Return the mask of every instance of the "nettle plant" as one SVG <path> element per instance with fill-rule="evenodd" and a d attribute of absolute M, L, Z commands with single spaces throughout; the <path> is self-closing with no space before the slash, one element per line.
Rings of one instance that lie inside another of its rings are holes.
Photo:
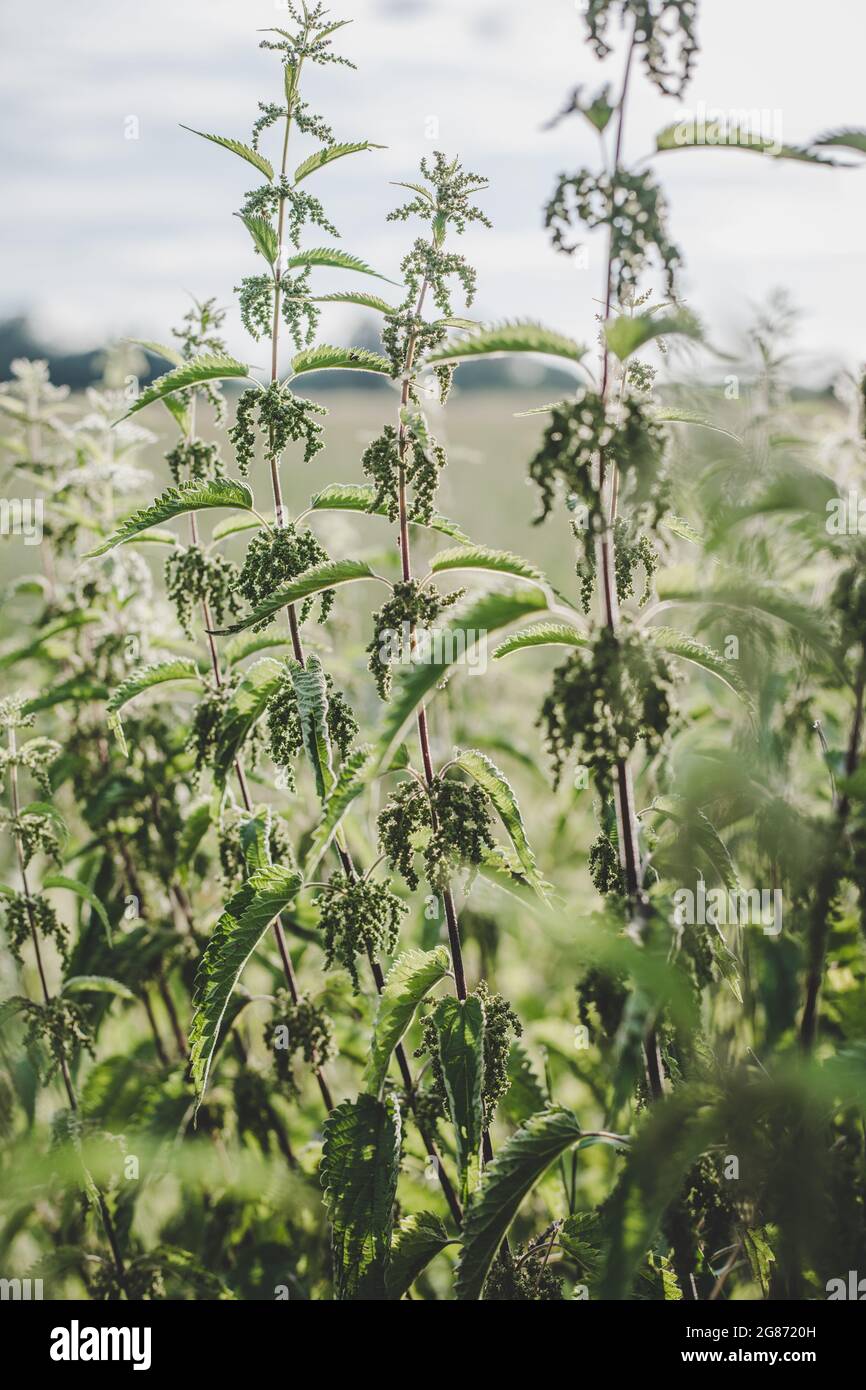
<path fill-rule="evenodd" d="M 603 149 L 602 167 L 560 176 L 544 216 L 555 247 L 574 257 L 587 230 L 606 237 L 597 370 L 591 349 L 534 321 L 482 325 L 469 318 L 477 276 L 456 247 L 468 226 L 487 232 L 483 179 L 440 151 L 424 159 L 390 218 L 408 227 L 398 283 L 342 248 L 319 196 L 337 161 L 378 147 L 340 142 L 300 94 L 310 67 L 351 66 L 332 47 L 345 22 L 301 3 L 261 43 L 280 68 L 279 100 L 261 104 L 249 142 L 197 132 L 256 172 L 238 213 L 256 259 L 236 288 L 243 324 L 270 364 L 259 374 L 226 352 L 221 308 L 195 300 L 168 344 L 139 344 L 171 368 L 150 386 L 92 393 L 82 416 L 32 363 L 1 394 L 11 472 L 46 500 L 42 571 L 11 586 L 32 633 L 0 656 L 22 684 L 0 707 L 6 742 L 0 756 L 16 882 L 4 891 L 5 934 L 21 980 L 1 1015 L 27 1065 L 1 1072 L 30 1129 L 38 1084 L 62 1087 L 42 1234 L 46 1269 L 73 1270 L 97 1297 L 317 1297 L 399 1300 L 416 1288 L 466 1299 L 806 1297 L 863 1258 L 862 1054 L 843 977 L 856 974 L 865 907 L 863 538 L 827 528 L 825 506 L 864 474 L 863 385 L 831 452 L 847 463 L 837 485 L 793 430 L 778 312 L 756 325 L 739 402 L 670 382 L 662 399 L 643 348 L 701 341 L 701 326 L 677 297 L 680 259 L 654 172 L 622 163 L 626 109 L 638 64 L 662 94 L 681 95 L 696 55 L 694 2 L 588 0 L 588 45 L 603 60 L 622 20 L 627 55 L 619 95 L 576 88 L 560 117 L 585 120 Z M 541 435 L 527 468 L 543 523 L 574 553 L 574 592 L 559 593 L 534 561 L 475 541 L 437 508 L 447 449 L 432 427 L 461 364 L 506 354 L 545 354 L 580 377 L 574 394 L 533 414 Z M 563 647 L 536 718 L 572 855 L 591 817 L 595 827 L 577 853 L 599 895 L 597 912 L 574 908 L 538 861 L 514 789 L 490 756 L 492 741 L 462 734 L 490 712 L 461 673 L 492 645 L 495 676 Z M 512 1003 L 463 961 L 468 936 L 499 928 L 469 897 L 478 882 L 518 905 L 521 951 L 566 941 L 581 965 L 574 1016 L 594 1069 L 571 1068 L 588 1114 L 556 1102 L 559 1075 L 535 1076 Z M 392 386 L 396 408 L 362 453 L 363 483 L 323 482 L 327 414 L 300 379 L 324 370 L 371 372 Z M 719 143 L 829 167 L 828 147 L 864 152 L 863 134 L 842 130 L 801 148 L 772 145 L 749 131 L 684 120 L 660 133 L 652 156 Z M 679 905 L 681 889 L 736 895 L 748 884 L 770 884 L 786 901 L 779 938 Z M 149 1179 L 180 1170 L 185 1200 L 148 1240 L 136 1219 L 139 1185 L 118 1176 L 140 1153 Z M 322 305 L 353 304 L 381 316 L 382 353 L 319 341 Z M 315 526 L 337 512 L 392 533 L 387 557 L 330 555 Z M 155 439 L 135 418 L 151 406 L 173 430 L 159 495 L 117 521 L 145 484 L 137 453 Z M 283 500 L 290 468 L 316 476 L 311 505 L 293 517 Z M 371 595 L 351 668 L 349 593 Z M 327 271 L 397 287 L 318 292 Z M 439 716 L 447 698 L 469 710 L 454 748 Z M 163 598 L 142 556 L 166 555 Z M 596 1145 L 598 1165 L 583 1183 L 577 1155 Z M 694 619 L 681 629 L 657 621 L 676 605 Z M 254 996 L 242 976 L 253 961 L 268 990 Z M 331 1231 L 328 1268 L 312 1206 Z M 656 268 L 666 289 L 656 304 L 646 282 Z M 230 429 L 224 386 L 240 388 Z M 229 1179 L 226 1146 L 245 1159 Z"/>

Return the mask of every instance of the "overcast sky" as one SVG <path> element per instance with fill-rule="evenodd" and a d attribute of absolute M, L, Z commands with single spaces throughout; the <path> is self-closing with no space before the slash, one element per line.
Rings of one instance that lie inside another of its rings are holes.
<path fill-rule="evenodd" d="M 42 0 L 38 6 L 7 2 L 0 26 L 3 275 L 0 279 L 0 316 L 27 311 L 40 331 L 71 347 L 99 345 L 109 334 L 163 337 L 185 308 L 184 291 L 230 303 L 232 287 L 256 266 L 245 230 L 232 214 L 256 178 L 245 163 L 180 129 L 180 122 L 247 141 L 258 100 L 280 96 L 278 59 L 258 50 L 256 29 L 286 20 L 280 0 L 81 0 Z M 383 222 L 396 194 L 388 180 L 413 178 L 419 157 L 439 147 L 491 179 L 485 202 L 496 231 L 472 230 L 463 249 L 479 268 L 478 317 L 533 316 L 586 340 L 600 287 L 600 246 L 583 271 L 549 250 L 540 213 L 558 170 L 597 164 L 597 146 L 590 128 L 573 118 L 550 132 L 541 128 L 577 83 L 619 82 L 620 58 L 600 67 L 587 47 L 574 0 L 337 0 L 333 15 L 356 20 L 339 37 L 358 70 L 317 69 L 306 94 L 332 124 L 338 140 L 373 139 L 388 149 L 354 157 L 316 175 L 316 189 L 350 249 L 394 277 L 409 232 Z M 672 153 L 655 161 L 670 198 L 673 235 L 687 257 L 683 291 L 722 342 L 757 299 L 777 284 L 788 287 L 805 313 L 801 342 L 819 366 L 866 359 L 863 241 L 866 220 L 866 170 L 832 171 L 765 160 L 751 153 L 722 150 Z M 663 100 L 639 81 L 629 110 L 626 155 L 634 160 L 647 150 L 654 132 L 694 107 L 767 110 L 789 144 L 834 127 L 866 124 L 862 75 L 866 38 L 866 3 L 850 0 L 702 0 L 697 73 L 684 102 Z M 352 328 L 342 309 L 330 309 L 321 336 L 335 340 Z M 230 345 L 257 359 L 234 318 Z M 137 117 L 139 139 L 125 137 Z"/>

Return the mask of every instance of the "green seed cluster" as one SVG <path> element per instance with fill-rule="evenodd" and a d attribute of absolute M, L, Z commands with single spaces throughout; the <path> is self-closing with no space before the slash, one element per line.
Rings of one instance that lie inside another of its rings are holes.
<path fill-rule="evenodd" d="M 249 545 L 237 583 L 238 591 L 254 608 L 260 604 L 312 566 L 325 562 L 329 557 L 313 533 L 307 528 L 298 529 L 293 522 L 271 531 L 260 530 Z M 325 590 L 318 595 L 320 606 L 319 622 L 325 622 L 334 601 L 334 590 Z M 305 622 L 310 613 L 315 599 L 311 597 L 304 600 L 299 607 L 300 622 Z M 275 619 L 273 614 L 253 626 L 254 632 L 266 627 Z"/>
<path fill-rule="evenodd" d="M 228 681 L 220 686 L 208 689 L 199 701 L 193 715 L 187 740 L 186 747 L 194 754 L 194 765 L 196 777 L 209 765 L 216 752 L 219 743 L 224 715 L 233 692 L 233 685 Z"/>
<path fill-rule="evenodd" d="M 609 894 L 619 896 L 623 894 L 624 886 L 617 847 L 603 831 L 590 847 L 588 860 L 590 876 L 594 885 L 599 893 L 605 896 Z"/>
<path fill-rule="evenodd" d="M 265 457 L 269 460 L 277 460 L 290 442 L 304 441 L 304 461 L 309 462 L 324 446 L 321 436 L 322 429 L 316 418 L 328 414 L 325 408 L 310 400 L 296 395 L 286 386 L 275 380 L 265 389 L 251 388 L 243 393 L 238 401 L 235 424 L 228 432 L 235 449 L 238 467 L 242 475 L 247 475 L 254 453 L 257 435 L 255 416 L 265 441 Z"/>
<path fill-rule="evenodd" d="M 240 610 L 237 594 L 238 572 L 235 564 L 217 550 L 209 553 L 199 546 L 174 547 L 166 562 L 165 579 L 168 598 L 173 603 L 179 622 L 189 638 L 193 637 L 193 614 L 204 600 L 209 605 L 212 619 L 221 624 L 228 612 L 236 616 Z"/>
<path fill-rule="evenodd" d="M 547 1262 L 546 1256 L 552 1233 L 550 1229 L 539 1238 L 518 1247 L 512 1252 L 507 1246 L 502 1246 L 492 1265 L 484 1287 L 484 1301 L 563 1301 L 563 1283 L 554 1266 Z"/>
<path fill-rule="evenodd" d="M 335 873 L 316 900 L 320 914 L 319 925 L 323 938 L 327 968 L 338 962 L 349 972 L 355 991 L 359 989 L 357 958 L 362 956 L 392 955 L 396 947 L 401 919 L 408 911 L 407 905 L 391 891 L 390 880 L 380 883 L 363 880 L 351 880 L 341 873 Z"/>
<path fill-rule="evenodd" d="M 178 485 L 187 482 L 204 482 L 215 478 L 221 472 L 218 444 L 200 439 L 181 439 L 166 456 L 166 458 L 174 483 Z"/>
<path fill-rule="evenodd" d="M 304 993 L 294 1002 L 286 989 L 276 993 L 274 1012 L 264 1034 L 266 1046 L 273 1051 L 275 1069 L 279 1080 L 289 1095 L 296 1095 L 298 1088 L 293 1073 L 293 1059 L 296 1053 L 309 1066 L 317 1070 L 323 1068 L 336 1053 L 333 1025 L 325 1010 Z"/>
<path fill-rule="evenodd" d="M 24 868 L 28 866 L 34 855 L 41 852 L 53 860 L 59 865 L 61 861 L 60 844 L 57 821 L 52 816 L 37 811 L 27 810 L 15 817 L 3 817 L 4 827 L 10 835 L 19 841 L 24 861 Z"/>
<path fill-rule="evenodd" d="M 270 755 L 275 764 L 284 769 L 288 790 L 295 791 L 295 781 L 292 765 L 304 746 L 303 733 L 296 692 L 290 669 L 287 664 L 277 689 L 268 702 L 266 713 Z M 345 696 L 334 685 L 332 677 L 326 674 L 327 700 L 327 728 L 329 736 L 344 759 L 349 753 L 358 732 L 358 724 Z"/>
<path fill-rule="evenodd" d="M 612 15 L 624 21 L 628 15 L 633 17 L 635 41 L 648 77 L 664 95 L 680 96 L 689 82 L 698 50 L 696 34 L 697 0 L 587 0 L 585 18 L 591 43 L 600 59 L 607 57 L 612 50 L 607 41 L 608 26 Z"/>
<path fill-rule="evenodd" d="M 637 533 L 631 519 L 617 518 L 614 524 L 614 570 L 618 598 L 621 603 L 635 594 L 634 576 L 639 565 L 643 567 L 645 579 L 643 590 L 638 600 L 638 606 L 643 608 L 652 596 L 653 580 L 659 565 L 659 553 L 647 533 Z M 597 567 L 595 549 L 591 534 L 584 528 L 573 525 L 577 553 L 575 570 L 580 583 L 580 597 L 584 613 L 589 613 L 595 586 Z"/>
<path fill-rule="evenodd" d="M 5 898 L 0 906 L 5 918 L 5 932 L 10 952 L 20 962 L 22 958 L 22 949 L 31 939 L 31 920 L 40 940 L 53 939 L 64 966 L 69 963 L 68 930 L 60 921 L 50 903 L 44 897 L 15 893 L 12 897 Z"/>
<path fill-rule="evenodd" d="M 485 1128 L 489 1128 L 500 1100 L 509 1089 L 508 1060 L 513 1041 L 522 1034 L 522 1026 L 510 1003 L 500 994 L 492 992 L 483 980 L 468 997 L 480 1001 L 484 1016 L 482 1102 Z M 440 1105 L 445 1106 L 446 1088 L 439 1050 L 439 1036 L 435 1018 L 435 1010 L 431 1010 L 421 1018 L 422 1043 L 413 1055 L 429 1057 L 432 1080 L 431 1090 Z"/>
<path fill-rule="evenodd" d="M 542 706 L 539 722 L 546 730 L 546 741 L 558 782 L 567 756 L 574 751 L 589 769 L 603 798 L 612 791 L 612 775 L 616 762 L 626 758 L 640 740 L 651 757 L 661 748 L 673 717 L 673 677 L 666 657 L 639 635 L 625 631 L 616 636 L 605 627 L 598 632 L 590 648 L 577 652 L 555 671 L 552 687 Z"/>
<path fill-rule="evenodd" d="M 293 0 L 287 0 L 280 8 L 287 13 L 297 28 L 294 35 L 284 28 L 271 31 L 281 34 L 280 40 L 262 39 L 259 45 L 261 49 L 281 52 L 286 67 L 296 70 L 304 62 L 319 65 L 335 64 L 354 69 L 355 64 L 331 51 L 332 38 L 329 36 L 343 25 L 333 19 L 323 3 L 302 5 L 303 15 L 299 11 Z"/>
<path fill-rule="evenodd" d="M 680 251 L 669 237 L 667 227 L 667 203 L 662 191 L 649 170 L 633 174 L 619 167 L 613 177 L 583 169 L 574 174 L 561 174 L 545 212 L 545 225 L 551 234 L 554 247 L 569 255 L 581 244 L 567 239 L 575 224 L 581 224 L 590 230 L 606 226 L 610 230 L 612 275 L 617 297 L 623 301 L 632 294 L 651 257 L 656 255 L 665 273 L 668 293 L 673 293 L 674 277 L 681 261 Z"/>
<path fill-rule="evenodd" d="M 508 1064 L 512 1043 L 522 1035 L 522 1026 L 518 1017 L 508 1001 L 500 993 L 492 993 L 485 981 L 480 981 L 473 995 L 480 1000 L 484 1013 L 483 1056 L 483 1103 L 486 1128 L 492 1124 L 496 1108 L 510 1086 Z"/>
<path fill-rule="evenodd" d="M 44 1004 L 28 1000 L 20 1000 L 20 1010 L 25 1022 L 25 1046 L 33 1057 L 38 1058 L 43 1064 L 41 1079 L 47 1083 L 64 1064 L 69 1065 L 77 1049 L 82 1047 L 95 1056 L 92 1036 L 80 1007 L 66 996 L 58 995 Z"/>
<path fill-rule="evenodd" d="M 299 189 L 284 175 L 270 183 L 266 183 L 246 194 L 242 210 L 244 216 L 258 216 L 270 221 L 277 216 L 281 201 L 284 207 L 284 227 L 292 244 L 297 248 L 300 244 L 301 233 L 305 225 L 311 223 L 320 227 L 334 237 L 339 237 L 339 231 L 328 218 L 319 199 L 304 189 Z"/>
<path fill-rule="evenodd" d="M 490 815 L 486 797 L 478 785 L 437 777 L 428 790 L 413 779 L 401 782 L 378 818 L 380 846 L 394 869 L 401 873 L 411 890 L 418 886 L 419 879 L 414 864 L 416 849 L 412 838 L 426 832 L 427 840 L 423 853 L 426 875 L 432 889 L 439 894 L 444 891 L 455 869 L 477 867 L 495 843 L 490 832 Z"/>
<path fill-rule="evenodd" d="M 366 650 L 369 658 L 368 668 L 373 676 L 381 699 L 387 700 L 391 689 L 391 664 L 403 654 L 404 624 L 412 633 L 417 628 L 431 628 L 443 612 L 462 596 L 462 590 L 444 596 L 431 585 L 412 579 L 395 584 L 391 598 L 373 615 L 374 635 Z"/>
<path fill-rule="evenodd" d="M 452 226 L 462 235 L 469 223 L 478 222 L 489 228 L 493 225 L 488 218 L 472 201 L 479 191 L 487 187 L 487 182 L 483 177 L 464 170 L 458 160 L 448 161 L 442 152 L 435 151 L 432 164 L 425 157 L 419 162 L 423 180 L 431 186 L 429 190 L 419 191 L 416 197 L 390 213 L 387 221 L 407 221 L 413 214 L 430 221 L 435 230 L 447 224 Z"/>
<path fill-rule="evenodd" d="M 599 394 L 585 389 L 575 401 L 564 402 L 553 407 L 539 447 L 529 464 L 529 475 L 540 491 L 541 509 L 535 523 L 543 521 L 553 509 L 558 482 L 565 486 L 573 509 L 576 498 L 587 507 L 587 530 L 591 538 L 604 522 L 603 500 L 598 486 L 596 462 L 600 453 L 620 470 L 622 500 L 636 508 L 639 514 L 655 521 L 666 504 L 663 470 L 666 445 L 665 431 L 638 400 L 630 399 L 616 409 L 607 405 Z"/>

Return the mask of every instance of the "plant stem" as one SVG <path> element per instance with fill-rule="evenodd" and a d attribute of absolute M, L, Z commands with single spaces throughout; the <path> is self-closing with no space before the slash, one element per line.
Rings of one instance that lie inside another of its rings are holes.
<path fill-rule="evenodd" d="M 810 964 L 807 977 L 804 1006 L 800 1027 L 800 1046 L 806 1053 L 810 1052 L 816 1039 L 819 1013 L 820 995 L 824 972 L 830 925 L 830 909 L 838 884 L 838 867 L 834 857 L 826 855 L 818 877 L 810 945 Z M 845 768 L 846 779 L 853 777 L 859 765 L 864 716 L 864 696 L 866 692 L 866 647 L 864 647 L 854 687 L 854 711 L 846 755 Z M 847 791 L 836 799 L 835 815 L 839 838 L 845 835 L 850 811 L 850 797 Z"/>
<path fill-rule="evenodd" d="M 52 1000 L 47 981 L 26 871 L 23 844 L 17 829 L 14 837 L 18 864 L 25 901 L 32 942 L 45 1006 L 49 1006 Z M 87 1174 L 90 1183 L 95 1193 L 103 1227 L 111 1252 L 119 1287 L 128 1300 L 129 1295 L 124 1264 L 119 1248 L 113 1222 L 104 1197 L 101 1191 Z M 10 755 L 10 795 L 13 818 L 17 821 L 20 814 L 20 802 L 18 780 L 18 770 L 15 756 L 17 749 L 15 731 L 11 727 L 7 730 Z M 77 1116 L 79 1106 L 65 1054 L 61 1052 L 59 1059 L 61 1073 L 70 1111 Z"/>
<path fill-rule="evenodd" d="M 626 758 L 616 760 L 615 798 L 620 855 L 631 919 L 630 932 L 639 942 L 645 938 L 647 924 L 647 905 L 643 889 L 643 870 L 640 858 L 638 824 L 636 814 L 631 768 Z M 603 621 L 609 631 L 615 636 L 619 626 L 619 611 L 615 575 L 615 548 L 613 526 L 615 518 L 617 475 L 615 462 L 611 460 L 611 515 L 599 538 L 598 547 Z M 628 46 L 620 99 L 617 108 L 617 123 L 611 183 L 613 187 L 621 161 L 624 133 L 626 104 L 636 43 L 634 30 Z M 608 246 L 603 334 L 602 400 L 608 400 L 610 385 L 610 357 L 605 330 L 611 314 L 613 299 L 613 228 L 611 224 Z M 643 1044 L 647 1083 L 651 1099 L 660 1099 L 664 1089 L 661 1064 L 655 1027 L 649 1026 Z M 603 492 L 607 474 L 607 462 L 602 450 L 599 457 L 599 489 Z"/>

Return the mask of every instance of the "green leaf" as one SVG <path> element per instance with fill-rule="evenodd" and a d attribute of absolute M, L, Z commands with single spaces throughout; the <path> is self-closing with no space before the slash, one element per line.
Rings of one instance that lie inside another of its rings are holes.
<path fill-rule="evenodd" d="M 445 946 L 440 946 L 429 952 L 412 949 L 401 954 L 390 969 L 378 1001 L 369 1053 L 363 1081 L 364 1090 L 377 1097 L 381 1096 L 392 1054 L 411 1023 L 418 1005 L 434 986 L 450 972 L 450 956 Z"/>
<path fill-rule="evenodd" d="M 429 1212 L 410 1214 L 401 1220 L 394 1235 L 386 1277 L 386 1295 L 389 1300 L 398 1300 L 402 1298 L 433 1258 L 450 1244 L 455 1243 L 439 1217 Z"/>
<path fill-rule="evenodd" d="M 182 354 L 175 348 L 156 341 L 133 338 L 128 338 L 127 341 L 141 347 L 150 354 L 166 360 L 176 366 L 182 366 L 185 360 Z"/>
<path fill-rule="evenodd" d="M 775 1256 L 767 1238 L 766 1228 L 746 1229 L 743 1234 L 743 1245 L 756 1282 L 759 1286 L 765 1299 L 769 1297 L 771 1266 L 775 1261 Z"/>
<path fill-rule="evenodd" d="M 115 716 L 125 705 L 139 694 L 160 684 L 173 681 L 191 681 L 201 685 L 201 676 L 196 662 L 191 659 L 175 658 L 161 662 L 147 665 L 136 670 L 114 690 L 107 703 L 106 710 L 109 716 Z"/>
<path fill-rule="evenodd" d="M 605 329 L 608 345 L 620 361 L 624 361 L 649 341 L 656 338 L 677 335 L 699 340 L 703 337 L 701 325 L 693 314 L 683 311 L 673 313 L 644 313 L 633 315 L 623 315 L 607 323 Z"/>
<path fill-rule="evenodd" d="M 509 1052 L 508 1063 L 509 1088 L 501 1102 L 502 1109 L 509 1120 L 519 1125 L 547 1106 L 548 1098 L 533 1068 L 532 1062 L 520 1042 L 512 1042 Z"/>
<path fill-rule="evenodd" d="M 315 303 L 341 303 L 350 304 L 380 312 L 385 315 L 391 315 L 397 313 L 397 308 L 378 296 L 369 293 L 357 291 L 348 291 L 315 296 L 300 295 L 287 297 L 291 299 L 297 299 Z"/>
<path fill-rule="evenodd" d="M 63 984 L 61 992 L 65 994 L 76 993 L 108 993 L 127 1000 L 134 1000 L 136 995 L 124 984 L 107 976 L 95 975 L 83 975 L 67 978 Z"/>
<path fill-rule="evenodd" d="M 372 579 L 377 577 L 365 561 L 347 560 L 329 560 L 304 571 L 288 584 L 265 600 L 243 619 L 228 627 L 216 630 L 218 635 L 234 634 L 245 630 L 272 616 L 283 608 L 298 603 L 307 597 L 338 585 L 364 579 Z"/>
<path fill-rule="evenodd" d="M 179 367 L 158 378 L 146 388 L 122 418 L 125 419 L 154 402 L 162 399 L 177 391 L 189 388 L 208 381 L 247 377 L 249 373 L 248 366 L 223 354 L 209 353 L 189 360 Z"/>
<path fill-rule="evenodd" d="M 176 863 L 183 874 L 188 869 L 198 848 L 211 825 L 212 816 L 209 798 L 194 807 L 185 819 L 177 841 Z"/>
<path fill-rule="evenodd" d="M 647 636 L 665 652 L 697 666 L 716 677 L 734 693 L 753 714 L 754 701 L 733 663 L 729 661 L 713 649 L 687 634 L 666 626 L 646 628 Z"/>
<path fill-rule="evenodd" d="M 516 796 L 506 777 L 484 753 L 476 749 L 461 753 L 456 762 L 483 790 L 497 811 L 511 840 L 528 882 L 533 886 L 542 898 L 546 899 L 544 884 L 539 874 L 536 859 L 528 840 L 522 816 Z"/>
<path fill-rule="evenodd" d="M 230 900 L 218 921 L 198 967 L 195 985 L 195 1011 L 190 1028 L 190 1070 L 196 1093 L 196 1110 L 201 1103 L 207 1084 L 210 1067 L 220 1028 L 230 997 L 247 961 L 254 951 L 271 922 L 293 901 L 301 885 L 301 879 L 296 872 L 278 865 L 255 872 Z"/>
<path fill-rule="evenodd" d="M 228 517 L 214 526 L 211 535 L 211 543 L 216 544 L 230 536 L 247 530 L 258 529 L 263 525 L 260 518 L 253 516 L 240 516 L 238 517 Z"/>
<path fill-rule="evenodd" d="M 373 749 L 368 745 L 362 745 L 352 751 L 343 762 L 333 787 L 323 805 L 321 818 L 314 830 L 307 856 L 304 862 L 305 878 L 310 878 L 327 850 L 345 814 L 353 802 L 365 789 L 370 782 L 373 763 Z"/>
<path fill-rule="evenodd" d="M 425 365 L 445 364 L 483 357 L 495 357 L 513 353 L 537 353 L 580 362 L 588 350 L 571 339 L 530 321 L 516 321 L 493 326 L 471 336 L 443 346 L 425 359 Z"/>
<path fill-rule="evenodd" d="M 284 636 L 264 633 L 254 633 L 246 635 L 242 634 L 232 639 L 224 646 L 223 655 L 226 666 L 231 667 L 237 665 L 251 655 L 261 651 L 286 647 L 290 644 L 290 637 L 288 633 Z"/>
<path fill-rule="evenodd" d="M 452 619 L 450 625 L 441 632 L 441 642 L 434 644 L 424 656 L 429 658 L 398 669 L 394 672 L 393 693 L 383 725 L 378 745 L 380 764 L 388 762 L 418 710 L 450 671 L 467 655 L 474 659 L 484 651 L 487 640 L 492 633 L 548 606 L 540 589 L 526 588 L 516 591 L 492 590 L 473 597 Z"/>
<path fill-rule="evenodd" d="M 212 766 L 214 780 L 218 788 L 224 788 L 236 758 L 247 736 L 264 712 L 268 702 L 278 688 L 284 672 L 283 664 L 270 658 L 264 658 L 249 667 L 230 699 L 221 719 Z"/>
<path fill-rule="evenodd" d="M 542 572 L 529 562 L 513 553 L 475 545 L 468 545 L 439 552 L 430 561 L 430 573 L 439 573 L 459 569 L 474 569 L 514 576 L 545 587 L 547 582 Z"/>
<path fill-rule="evenodd" d="M 587 639 L 569 624 L 550 622 L 542 622 L 517 631 L 496 647 L 493 653 L 494 659 L 500 659 L 526 647 L 553 645 L 586 646 Z"/>
<path fill-rule="evenodd" d="M 817 651 L 834 660 L 836 656 L 832 635 L 822 614 L 801 601 L 785 589 L 752 575 L 744 576 L 736 575 L 715 577 L 709 584 L 702 585 L 697 576 L 684 577 L 682 572 L 668 571 L 658 576 L 657 589 L 659 599 L 670 605 L 681 604 L 740 609 L 745 613 L 759 612 L 789 626 Z"/>
<path fill-rule="evenodd" d="M 358 152 L 386 148 L 386 146 L 369 142 L 358 142 L 331 145 L 322 147 L 311 155 L 299 165 L 294 174 L 294 181 L 296 185 L 311 173 L 342 157 Z"/>
<path fill-rule="evenodd" d="M 49 874 L 43 878 L 43 889 L 61 889 L 72 892 L 90 906 L 104 927 L 108 944 L 112 945 L 112 930 L 108 915 L 102 903 L 86 884 L 77 879 L 58 874 Z"/>
<path fill-rule="evenodd" d="M 277 232 L 268 219 L 259 215 L 252 215 L 236 214 L 244 224 L 251 236 L 256 247 L 269 265 L 273 266 L 279 254 L 279 242 Z"/>
<path fill-rule="evenodd" d="M 387 358 L 363 348 L 346 348 L 325 344 L 319 344 L 303 350 L 294 356 L 292 363 L 292 373 L 293 377 L 310 372 L 339 369 L 352 370 L 391 375 L 391 365 Z"/>
<path fill-rule="evenodd" d="M 860 153 L 866 154 L 866 130 L 853 128 L 845 128 L 830 132 L 821 135 L 812 142 L 814 146 L 823 147 L 842 147 L 854 150 Z"/>
<path fill-rule="evenodd" d="M 331 1112 L 324 1124 L 320 1173 L 331 1229 L 335 1299 L 339 1301 L 383 1301 L 387 1295 L 385 1283 L 393 1225 L 393 1213 L 399 1169 L 401 1126 L 399 1107 L 394 1099 L 383 1102 L 363 1093 L 354 1101 L 346 1100 Z"/>
<path fill-rule="evenodd" d="M 86 558 L 96 557 L 129 540 L 140 533 L 183 514 L 213 508 L 231 507 L 249 511 L 253 508 L 253 494 L 246 484 L 227 478 L 218 478 L 206 483 L 188 483 L 167 489 L 148 506 L 138 510 L 125 519 L 107 539 L 89 552 Z"/>
<path fill-rule="evenodd" d="M 656 1102 L 646 1114 L 640 1130 L 630 1150 L 624 1172 L 605 1205 L 606 1257 L 598 1287 L 592 1291 L 599 1299 L 627 1299 L 634 1274 L 652 1241 L 665 1210 L 680 1190 L 686 1174 L 715 1137 L 705 1091 L 685 1084 L 672 1094 Z"/>
<path fill-rule="evenodd" d="M 311 499 L 310 511 L 328 510 L 358 512 L 383 516 L 387 516 L 387 509 L 384 505 L 374 506 L 376 491 L 372 485 L 352 484 L 329 484 Z M 455 522 L 435 511 L 429 523 L 429 528 L 439 532 L 468 545 L 470 541 L 468 537 Z M 423 525 L 419 521 L 412 525 Z"/>
<path fill-rule="evenodd" d="M 268 160 L 256 151 L 241 142 L 229 138 L 202 132 L 181 124 L 183 128 L 238 155 L 259 170 L 271 182 L 274 177 L 274 169 Z"/>
<path fill-rule="evenodd" d="M 372 276 L 393 284 L 399 283 L 375 271 L 361 259 L 336 247 L 318 247 L 296 252 L 285 261 L 286 269 L 302 266 L 320 266 L 348 270 Z"/>
<path fill-rule="evenodd" d="M 295 694 L 304 748 L 313 771 L 319 799 L 323 802 L 332 789 L 335 780 L 328 724 L 328 692 L 325 674 L 318 654 L 308 655 L 305 667 L 293 659 L 288 663 Z"/>
<path fill-rule="evenodd" d="M 478 1300 L 481 1296 L 486 1278 L 501 1243 L 523 1200 L 554 1161 L 571 1147 L 581 1148 L 600 1142 L 623 1144 L 620 1136 L 597 1134 L 583 1134 L 574 1114 L 563 1107 L 551 1106 L 533 1116 L 509 1138 L 485 1170 L 477 1193 L 467 1212 L 464 1227 L 464 1244 L 457 1270 L 455 1290 L 459 1300 Z"/>
<path fill-rule="evenodd" d="M 133 537 L 122 543 L 126 545 L 141 544 L 159 544 L 175 547 L 178 543 L 178 538 L 170 531 L 151 530 Z"/>
<path fill-rule="evenodd" d="M 480 1154 L 483 1126 L 483 1064 L 484 1012 L 480 999 L 471 995 L 463 1001 L 450 996 L 441 1000 L 434 1010 L 433 1015 L 448 1108 L 454 1131 L 455 1150 L 459 1173 L 462 1199 L 464 1204 L 476 1185 L 480 1171 Z"/>
<path fill-rule="evenodd" d="M 719 425 L 697 412 L 673 407 L 663 407 L 653 410 L 653 418 L 661 422 L 689 424 L 708 429 L 726 436 L 742 444 L 742 438 L 734 432 Z"/>
<path fill-rule="evenodd" d="M 802 161 L 834 168 L 837 162 L 816 154 L 805 147 L 789 146 L 765 138 L 757 132 L 753 132 L 741 127 L 727 126 L 722 122 L 699 122 L 685 120 L 672 124 L 661 131 L 656 138 L 656 152 L 667 152 L 683 149 L 735 149 L 748 151 L 776 159 Z"/>
<path fill-rule="evenodd" d="M 660 526 L 693 544 L 704 545 L 704 537 L 689 523 L 682 518 L 672 514 L 668 514 L 660 520 Z"/>
<path fill-rule="evenodd" d="M 108 694 L 108 689 L 104 684 L 90 680 L 85 676 L 78 674 L 58 683 L 43 693 L 26 702 L 23 709 L 26 714 L 36 713 L 66 703 L 72 703 L 79 705 L 92 701 L 104 700 Z"/>

